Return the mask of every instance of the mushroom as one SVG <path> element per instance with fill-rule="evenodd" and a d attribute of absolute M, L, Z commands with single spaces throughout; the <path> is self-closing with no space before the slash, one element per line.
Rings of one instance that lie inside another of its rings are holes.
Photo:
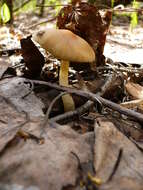
<path fill-rule="evenodd" d="M 95 61 L 95 55 L 94 51 L 90 45 L 83 39 L 77 35 L 76 35 L 70 31 L 65 29 L 45 29 L 47 30 L 40 31 L 33 36 L 33 39 L 41 45 L 45 50 L 49 52 L 55 57 L 61 60 L 61 63 L 59 75 L 59 84 L 63 86 L 68 86 L 68 77 L 69 63 L 70 61 L 75 62 L 91 62 Z M 72 95 L 67 94 L 62 96 L 62 98 L 64 106 L 64 110 L 66 111 L 70 111 L 75 109 L 74 102 L 71 96 Z"/>

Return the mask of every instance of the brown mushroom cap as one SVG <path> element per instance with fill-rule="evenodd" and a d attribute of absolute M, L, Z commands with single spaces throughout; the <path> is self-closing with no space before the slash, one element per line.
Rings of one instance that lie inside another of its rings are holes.
<path fill-rule="evenodd" d="M 34 35 L 33 39 L 39 43 L 45 50 L 51 53 L 54 57 L 64 60 L 76 62 L 93 62 L 95 59 L 95 54 L 92 48 L 85 40 L 71 32 L 71 31 L 64 29 L 46 29 L 46 31 L 41 31 Z"/>

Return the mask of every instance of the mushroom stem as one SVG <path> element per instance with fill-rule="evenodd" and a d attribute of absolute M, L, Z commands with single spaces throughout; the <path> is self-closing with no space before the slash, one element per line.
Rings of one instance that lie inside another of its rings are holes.
<path fill-rule="evenodd" d="M 69 86 L 68 81 L 68 77 L 69 65 L 69 61 L 61 60 L 61 63 L 59 77 L 59 84 L 62 86 L 67 86 L 67 87 Z M 64 110 L 65 112 L 75 110 L 75 106 L 72 96 L 69 94 L 65 94 L 67 95 L 63 95 L 62 97 L 64 108 Z"/>

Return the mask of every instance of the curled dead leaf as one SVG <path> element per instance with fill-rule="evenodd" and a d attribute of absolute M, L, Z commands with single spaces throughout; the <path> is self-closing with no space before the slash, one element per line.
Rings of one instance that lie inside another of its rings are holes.
<path fill-rule="evenodd" d="M 108 11 L 105 14 L 101 15 L 97 7 L 88 3 L 83 2 L 76 5 L 69 5 L 67 6 L 62 8 L 58 15 L 57 20 L 57 27 L 61 29 L 68 29 L 70 30 L 84 39 L 91 45 L 94 50 L 97 57 L 97 65 L 100 65 L 103 61 L 103 53 L 106 37 L 110 23 L 112 15 L 112 13 Z"/>
<path fill-rule="evenodd" d="M 136 83 L 131 82 L 127 82 L 129 83 L 126 83 L 125 87 L 127 91 L 133 98 L 134 99 L 143 99 L 143 86 L 140 85 Z"/>

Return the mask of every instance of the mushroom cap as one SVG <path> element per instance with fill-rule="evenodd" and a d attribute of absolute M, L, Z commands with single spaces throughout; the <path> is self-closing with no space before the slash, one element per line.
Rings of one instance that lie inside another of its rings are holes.
<path fill-rule="evenodd" d="M 33 39 L 41 45 L 44 49 L 52 54 L 56 58 L 68 61 L 79 62 L 93 62 L 95 59 L 95 55 L 94 51 L 90 45 L 83 39 L 77 35 L 76 35 L 70 31 L 65 29 L 45 29 L 47 30 L 40 31 L 36 33 L 33 37 Z"/>

